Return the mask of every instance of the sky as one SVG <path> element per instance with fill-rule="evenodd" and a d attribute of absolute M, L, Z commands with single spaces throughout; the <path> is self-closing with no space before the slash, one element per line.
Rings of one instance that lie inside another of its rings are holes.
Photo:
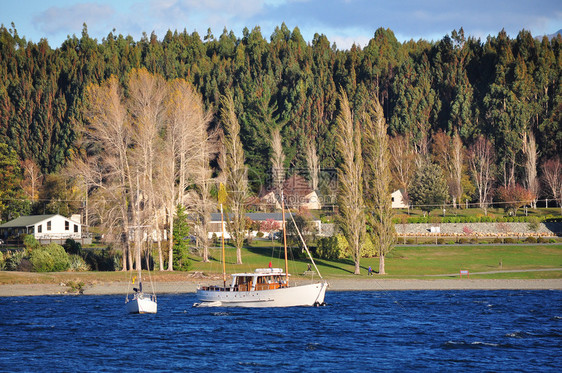
<path fill-rule="evenodd" d="M 114 34 L 131 35 L 137 42 L 145 31 L 148 36 L 154 31 L 160 40 L 168 30 L 174 30 L 191 32 L 196 31 L 203 37 L 209 28 L 217 39 L 225 28 L 235 33 L 236 37 L 242 37 L 242 30 L 246 27 L 251 30 L 258 25 L 264 37 L 269 39 L 275 28 L 284 22 L 291 31 L 297 26 L 307 43 L 312 41 L 315 33 L 323 34 L 340 49 L 347 49 L 354 43 L 365 46 L 379 27 L 390 28 L 399 41 L 418 40 L 436 41 L 462 27 L 466 36 L 473 36 L 484 40 L 489 35 L 496 36 L 503 28 L 512 38 L 522 29 L 529 30 L 535 36 L 555 33 L 562 28 L 562 0 L 479 0 L 466 1 L 450 0 L 257 0 L 39 0 L 0 0 L 0 23 L 10 29 L 13 21 L 20 37 L 36 43 L 45 38 L 53 48 L 59 47 L 68 36 L 80 36 L 86 22 L 89 36 L 100 41 L 115 29 Z"/>

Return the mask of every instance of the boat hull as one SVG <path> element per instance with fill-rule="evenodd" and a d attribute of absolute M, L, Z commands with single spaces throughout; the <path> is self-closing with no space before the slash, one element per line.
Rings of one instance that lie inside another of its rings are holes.
<path fill-rule="evenodd" d="M 328 285 L 326 281 L 317 283 L 267 290 L 243 291 L 222 291 L 197 289 L 197 297 L 199 301 L 195 306 L 242 307 L 282 307 L 305 306 L 312 306 L 324 304 L 325 293 Z"/>
<path fill-rule="evenodd" d="M 136 296 L 135 298 L 131 299 L 126 302 L 126 311 L 130 314 L 153 314 L 157 313 L 157 302 L 150 297 L 142 296 Z"/>

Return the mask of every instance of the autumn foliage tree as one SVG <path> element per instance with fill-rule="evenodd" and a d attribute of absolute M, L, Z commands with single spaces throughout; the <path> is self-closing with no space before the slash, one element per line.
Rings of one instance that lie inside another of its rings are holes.
<path fill-rule="evenodd" d="M 513 213 L 513 215 L 516 215 L 519 208 L 526 205 L 530 205 L 535 197 L 529 190 L 525 188 L 518 184 L 511 187 L 507 187 L 501 186 L 496 189 L 495 196 L 495 201 L 501 205 L 506 212 Z"/>

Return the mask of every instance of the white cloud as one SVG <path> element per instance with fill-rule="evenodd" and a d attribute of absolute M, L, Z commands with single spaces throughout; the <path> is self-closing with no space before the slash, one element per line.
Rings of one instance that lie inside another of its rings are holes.
<path fill-rule="evenodd" d="M 104 24 L 106 19 L 112 17 L 115 11 L 110 5 L 91 3 L 82 3 L 73 5 L 65 8 L 56 6 L 50 7 L 33 17 L 33 21 L 37 26 L 39 30 L 49 35 L 53 35 L 59 33 L 70 33 L 72 31 L 77 32 L 82 29 L 83 23 L 93 26 Z"/>

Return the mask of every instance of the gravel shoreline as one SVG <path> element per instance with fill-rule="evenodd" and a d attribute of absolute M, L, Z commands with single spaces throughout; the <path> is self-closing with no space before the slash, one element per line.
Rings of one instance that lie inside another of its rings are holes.
<path fill-rule="evenodd" d="M 367 279 L 328 279 L 329 286 L 328 291 L 368 291 L 403 290 L 529 290 L 562 290 L 562 279 L 474 279 L 460 278 L 423 280 L 395 279 L 379 279 L 375 277 Z M 29 296 L 73 294 L 66 284 L 11 284 L 7 285 L 0 285 L 0 297 Z M 204 281 L 160 282 L 154 283 L 155 294 L 171 294 L 194 293 L 198 283 L 208 283 Z M 126 295 L 128 283 L 113 282 L 115 283 L 107 283 L 85 284 L 82 294 L 89 295 Z M 301 280 L 295 283 L 307 283 Z"/>

